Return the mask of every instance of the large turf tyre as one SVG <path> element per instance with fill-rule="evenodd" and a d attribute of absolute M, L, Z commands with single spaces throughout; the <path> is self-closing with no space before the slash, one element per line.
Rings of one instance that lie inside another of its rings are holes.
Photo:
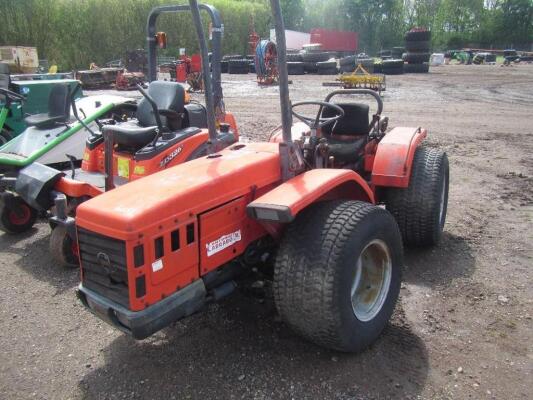
<path fill-rule="evenodd" d="M 382 63 L 375 63 L 373 67 L 374 73 L 382 73 L 383 71 L 382 67 Z"/>
<path fill-rule="evenodd" d="M 441 238 L 446 217 L 449 185 L 449 165 L 446 153 L 440 150 L 421 146 L 415 151 L 409 184 L 407 188 L 388 188 L 385 195 L 386 207 L 396 219 L 405 245 L 413 246 L 429 246 L 437 244 Z"/>
<path fill-rule="evenodd" d="M 340 68 L 340 72 L 343 73 L 347 73 L 354 72 L 356 67 L 355 65 L 341 65 Z"/>
<path fill-rule="evenodd" d="M 330 56 L 330 52 L 310 52 L 308 53 L 304 53 L 302 54 L 302 58 L 303 62 L 312 62 L 316 63 L 325 61 L 329 60 Z"/>
<path fill-rule="evenodd" d="M 18 213 L 12 208 L 5 205 L 0 206 L 0 230 L 9 234 L 19 234 L 27 231 L 32 228 L 35 223 L 39 213 L 20 198 L 17 195 L 12 201 L 15 206 L 20 209 Z"/>
<path fill-rule="evenodd" d="M 293 54 L 290 53 L 286 54 L 286 61 L 289 62 L 302 62 L 303 60 L 302 55 L 297 53 L 298 54 Z"/>
<path fill-rule="evenodd" d="M 303 62 L 304 70 L 307 73 L 316 73 L 318 70 L 317 63 L 315 62 L 305 62 L 305 61 Z"/>
<path fill-rule="evenodd" d="M 228 73 L 228 61 L 221 61 L 220 66 L 221 64 L 221 73 Z"/>
<path fill-rule="evenodd" d="M 416 41 L 429 41 L 431 38 L 431 31 L 421 30 L 419 31 L 410 31 L 406 33 L 405 37 L 405 41 L 411 41 L 409 42 Z"/>
<path fill-rule="evenodd" d="M 337 62 L 335 61 L 325 61 L 323 62 L 319 62 L 317 63 L 317 67 L 319 70 L 336 68 L 337 66 Z"/>
<path fill-rule="evenodd" d="M 349 65 L 355 65 L 356 60 L 356 56 L 354 55 L 350 55 L 352 56 L 347 56 L 342 58 L 339 60 L 339 64 L 340 66 Z"/>
<path fill-rule="evenodd" d="M 13 139 L 11 132 L 6 129 L 1 129 L 0 132 L 0 147 L 7 143 L 8 142 L 12 139 Z"/>
<path fill-rule="evenodd" d="M 49 249 L 53 260 L 59 267 L 66 268 L 77 268 L 79 265 L 79 261 L 78 254 L 79 254 L 77 242 L 73 241 L 71 237 L 67 233 L 65 226 L 61 225 L 56 225 L 52 230 L 49 242 Z"/>
<path fill-rule="evenodd" d="M 430 53 L 417 53 L 408 52 L 405 56 L 405 61 L 409 63 L 416 64 L 421 64 L 427 62 L 429 62 L 430 57 Z"/>
<path fill-rule="evenodd" d="M 304 63 L 302 62 L 287 62 L 287 66 L 288 74 L 291 75 L 303 75 L 305 72 L 304 67 Z"/>
<path fill-rule="evenodd" d="M 243 57 L 242 55 L 225 55 L 222 57 L 222 61 L 236 60 L 240 60 L 244 58 Z"/>
<path fill-rule="evenodd" d="M 283 237 L 275 259 L 273 291 L 277 310 L 284 321 L 296 332 L 311 341 L 323 347 L 346 352 L 360 352 L 375 341 L 391 317 L 399 294 L 403 259 L 403 252 L 400 233 L 392 215 L 382 208 L 359 201 L 334 201 L 318 203 L 303 211 L 287 229 Z"/>
<path fill-rule="evenodd" d="M 383 74 L 390 75 L 394 75 L 403 74 L 403 67 L 404 63 L 403 60 L 391 59 L 393 60 L 384 60 L 381 65 L 381 71 Z"/>
<path fill-rule="evenodd" d="M 229 60 L 228 63 L 228 73 L 231 74 L 248 74 L 249 72 L 249 66 L 250 62 L 248 60 L 244 59 L 239 59 L 237 60 Z"/>
<path fill-rule="evenodd" d="M 424 63 L 422 64 L 404 64 L 404 72 L 407 73 L 428 73 L 429 71 L 429 63 Z"/>
<path fill-rule="evenodd" d="M 409 52 L 429 52 L 430 47 L 430 42 L 428 41 L 407 41 L 405 44 L 405 49 Z"/>
<path fill-rule="evenodd" d="M 321 75 L 335 75 L 339 72 L 338 71 L 336 67 L 332 68 L 323 68 L 318 70 L 318 74 Z"/>

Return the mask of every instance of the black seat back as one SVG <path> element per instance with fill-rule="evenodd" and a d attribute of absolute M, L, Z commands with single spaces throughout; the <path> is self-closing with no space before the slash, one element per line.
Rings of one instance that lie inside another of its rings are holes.
<path fill-rule="evenodd" d="M 323 134 L 328 135 L 344 135 L 353 136 L 368 135 L 370 131 L 369 112 L 369 107 L 367 104 L 353 103 L 334 103 L 343 109 L 345 114 L 338 121 L 323 128 Z M 336 111 L 331 108 L 323 108 L 322 117 L 328 118 L 338 115 Z"/>
<path fill-rule="evenodd" d="M 69 86 L 66 84 L 59 84 L 53 86 L 50 93 L 48 101 L 48 117 L 57 117 L 56 122 L 68 122 L 70 115 L 70 95 Z"/>
<path fill-rule="evenodd" d="M 0 88 L 7 89 L 9 89 L 10 85 L 10 74 L 9 67 L 8 65 L 4 63 L 0 63 Z M 0 99 L 1 101 L 5 101 L 5 96 L 1 94 L 0 95 Z"/>
<path fill-rule="evenodd" d="M 155 101 L 159 110 L 170 110 L 182 114 L 184 111 L 185 91 L 183 86 L 176 82 L 158 81 L 154 81 L 149 84 L 148 93 Z M 157 124 L 152 107 L 144 97 L 138 104 L 137 113 L 137 118 L 140 125 L 145 127 L 152 126 L 156 126 Z M 181 119 L 166 117 L 161 115 L 161 123 L 172 130 L 181 128 Z"/>

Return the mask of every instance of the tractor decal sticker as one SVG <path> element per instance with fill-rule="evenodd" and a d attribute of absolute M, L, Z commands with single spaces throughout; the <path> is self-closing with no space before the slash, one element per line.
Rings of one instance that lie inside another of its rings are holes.
<path fill-rule="evenodd" d="M 163 267 L 163 263 L 162 259 L 159 259 L 152 263 L 152 271 L 155 272 L 156 272 L 162 269 Z"/>
<path fill-rule="evenodd" d="M 117 162 L 118 176 L 121 177 L 125 178 L 129 178 L 130 174 L 129 167 L 129 159 L 125 158 L 118 157 Z"/>
<path fill-rule="evenodd" d="M 166 165 L 170 163 L 176 156 L 180 154 L 183 148 L 183 146 L 180 146 L 164 158 L 161 161 L 159 167 L 162 168 L 166 167 Z"/>
<path fill-rule="evenodd" d="M 210 243 L 206 243 L 207 255 L 209 257 L 227 248 L 233 244 L 237 242 L 241 241 L 241 231 L 237 230 L 236 232 L 231 233 L 222 236 L 218 239 Z"/>
<path fill-rule="evenodd" d="M 146 171 L 145 170 L 145 166 L 141 166 L 137 165 L 134 169 L 134 174 L 137 175 L 144 175 Z"/>

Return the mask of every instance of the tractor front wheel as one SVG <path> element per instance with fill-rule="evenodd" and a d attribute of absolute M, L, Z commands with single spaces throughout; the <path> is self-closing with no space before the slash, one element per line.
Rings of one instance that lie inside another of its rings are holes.
<path fill-rule="evenodd" d="M 389 212 L 379 207 L 359 201 L 337 201 L 319 203 L 303 211 L 286 230 L 276 257 L 274 276 L 274 295 L 277 309 L 284 321 L 296 332 L 318 345 L 336 350 L 348 352 L 360 352 L 375 341 L 391 317 L 399 295 L 403 257 L 401 238 L 396 222 Z"/>
<path fill-rule="evenodd" d="M 79 265 L 79 261 L 78 257 L 79 253 L 77 242 L 72 239 L 68 234 L 66 228 L 62 225 L 56 225 L 52 230 L 50 237 L 49 248 L 53 259 L 60 267 L 67 268 L 77 268 Z"/>
<path fill-rule="evenodd" d="M 37 210 L 28 205 L 24 200 L 17 196 L 11 201 L 9 206 L 5 205 L 0 208 L 0 230 L 10 234 L 19 234 L 27 231 L 32 228 L 37 218 L 38 214 Z"/>
<path fill-rule="evenodd" d="M 386 208 L 393 214 L 401 231 L 404 244 L 416 246 L 427 246 L 437 244 L 441 238 L 446 217 L 449 185 L 449 165 L 446 153 L 438 149 L 423 147 L 419 147 L 416 151 L 414 156 L 409 185 L 407 188 L 388 188 L 385 195 Z"/>

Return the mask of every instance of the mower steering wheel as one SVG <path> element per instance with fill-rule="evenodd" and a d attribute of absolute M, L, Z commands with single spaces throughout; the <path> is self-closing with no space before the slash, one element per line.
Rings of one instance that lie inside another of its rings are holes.
<path fill-rule="evenodd" d="M 4 88 L 0 88 L 0 93 L 8 98 L 13 101 L 20 101 L 22 102 L 26 100 L 25 96 Z"/>
<path fill-rule="evenodd" d="M 323 101 L 304 101 L 292 104 L 291 111 L 294 116 L 307 125 L 312 129 L 318 129 L 328 125 L 338 120 L 344 116 L 344 110 L 339 106 L 335 104 Z M 302 115 L 294 111 L 294 107 L 303 106 L 304 105 L 317 105 L 320 107 L 317 114 L 315 118 L 310 117 Z M 324 108 L 330 108 L 337 112 L 336 116 L 325 118 L 321 117 L 322 112 Z"/>

